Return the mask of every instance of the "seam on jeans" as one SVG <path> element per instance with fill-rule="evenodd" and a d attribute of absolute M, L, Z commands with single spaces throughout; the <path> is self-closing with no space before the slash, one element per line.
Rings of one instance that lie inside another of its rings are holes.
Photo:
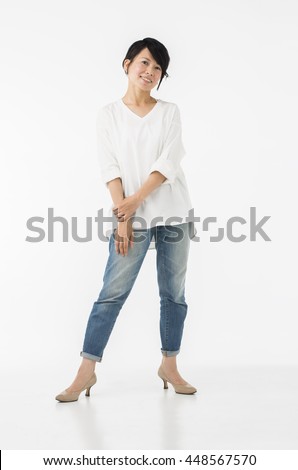
<path fill-rule="evenodd" d="M 163 304 L 165 319 L 165 349 L 167 352 L 168 348 L 169 330 L 169 318 L 168 301 L 165 295 L 163 295 L 161 299 L 162 304 Z M 165 256 L 164 251 L 164 241 L 163 239 L 160 243 L 161 236 L 159 236 L 159 240 L 160 246 L 159 251 L 161 255 L 161 267 L 162 265 L 161 276 L 163 285 L 165 286 L 166 276 L 165 268 L 165 264 L 163 260 Z M 158 234 L 157 237 L 158 239 Z"/>

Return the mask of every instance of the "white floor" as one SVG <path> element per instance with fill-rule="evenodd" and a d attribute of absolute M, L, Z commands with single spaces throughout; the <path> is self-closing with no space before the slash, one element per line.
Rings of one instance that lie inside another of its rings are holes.
<path fill-rule="evenodd" d="M 91 390 L 91 398 L 86 398 L 82 393 L 78 402 L 63 404 L 53 398 L 69 384 L 53 371 L 44 370 L 33 373 L 29 376 L 2 374 L 0 409 L 1 417 L 1 449 L 178 449 L 298 449 L 298 367 L 249 367 L 233 368 L 217 367 L 189 369 L 186 378 L 198 388 L 198 393 L 192 396 L 177 395 L 169 384 L 169 390 L 163 390 L 163 383 L 156 374 L 156 369 L 109 371 L 98 364 L 97 369 L 98 382 Z"/>

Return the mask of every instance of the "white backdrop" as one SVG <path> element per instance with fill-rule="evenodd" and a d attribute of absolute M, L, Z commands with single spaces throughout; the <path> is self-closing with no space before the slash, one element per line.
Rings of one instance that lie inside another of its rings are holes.
<path fill-rule="evenodd" d="M 16 363 L 23 368 L 37 368 L 42 365 L 73 372 L 78 365 L 88 316 L 101 288 L 108 247 L 94 236 L 91 242 L 63 241 L 61 223 L 55 223 L 54 242 L 28 243 L 25 238 L 31 234 L 25 224 L 30 217 L 39 216 L 45 219 L 40 225 L 47 232 L 48 207 L 71 223 L 71 217 L 78 217 L 80 235 L 84 237 L 86 217 L 95 217 L 99 209 L 110 203 L 108 192 L 100 180 L 96 144 L 95 120 L 99 107 L 124 95 L 128 82 L 120 65 L 130 44 L 149 35 L 167 45 L 171 58 L 169 77 L 152 96 L 178 103 L 181 112 L 184 144 L 187 151 L 183 164 L 196 214 L 200 218 L 217 217 L 217 227 L 224 227 L 232 216 L 245 217 L 247 225 L 235 224 L 234 235 L 247 234 L 245 241 L 235 243 L 225 238 L 219 243 L 210 242 L 210 236 L 217 233 L 216 227 L 203 233 L 201 221 L 197 223 L 201 238 L 199 243 L 192 242 L 186 291 L 189 308 L 179 361 L 185 364 L 200 365 L 297 364 L 297 188 L 297 57 L 298 39 L 297 24 L 298 6 L 295 1 L 190 1 L 182 2 L 152 0 L 148 5 L 134 0 L 110 2 L 91 0 L 1 1 L 0 21 L 1 75 L 1 199 L 2 203 L 1 258 L 1 367 L 5 369 Z M 132 292 L 122 310 L 104 354 L 106 365 L 125 360 L 126 367 L 160 360 L 159 303 L 155 267 L 155 251 L 149 251 Z M 249 239 L 250 207 L 256 207 L 257 220 L 270 216 L 263 228 L 272 241 L 266 241 L 258 234 L 255 242 Z"/>

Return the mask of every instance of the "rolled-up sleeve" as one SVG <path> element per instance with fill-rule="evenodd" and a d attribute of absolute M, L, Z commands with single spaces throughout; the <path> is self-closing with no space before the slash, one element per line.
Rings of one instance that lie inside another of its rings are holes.
<path fill-rule="evenodd" d="M 167 178 L 162 184 L 172 183 L 174 181 L 180 166 L 180 163 L 186 152 L 183 144 L 182 137 L 182 133 L 180 113 L 178 106 L 175 103 L 175 108 L 170 126 L 167 133 L 161 153 L 154 163 L 150 169 L 150 173 L 157 171 L 164 175 Z"/>
<path fill-rule="evenodd" d="M 108 182 L 118 177 L 122 178 L 121 177 L 120 168 L 113 147 L 111 137 L 111 131 L 110 122 L 107 110 L 101 108 L 98 113 L 96 121 L 97 146 L 98 152 L 98 158 L 100 167 L 101 177 L 102 181 L 107 185 Z"/>

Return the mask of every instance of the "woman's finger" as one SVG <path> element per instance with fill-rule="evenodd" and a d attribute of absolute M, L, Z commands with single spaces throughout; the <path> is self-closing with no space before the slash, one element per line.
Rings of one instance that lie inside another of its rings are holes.
<path fill-rule="evenodd" d="M 120 236 L 117 229 L 116 228 L 115 235 L 115 250 L 117 254 L 121 254 L 122 253 L 122 249 L 121 246 L 123 243 L 123 237 Z"/>
<path fill-rule="evenodd" d="M 124 241 L 122 246 L 123 250 L 123 256 L 126 256 L 127 252 L 126 246 L 126 242 Z"/>
<path fill-rule="evenodd" d="M 126 239 L 123 243 L 123 256 L 126 256 L 127 254 L 127 243 Z"/>
<path fill-rule="evenodd" d="M 130 248 L 133 248 L 134 244 L 134 241 L 133 232 L 130 238 Z"/>
<path fill-rule="evenodd" d="M 121 254 L 122 254 L 122 245 L 123 243 L 119 241 L 118 244 L 118 253 Z"/>

